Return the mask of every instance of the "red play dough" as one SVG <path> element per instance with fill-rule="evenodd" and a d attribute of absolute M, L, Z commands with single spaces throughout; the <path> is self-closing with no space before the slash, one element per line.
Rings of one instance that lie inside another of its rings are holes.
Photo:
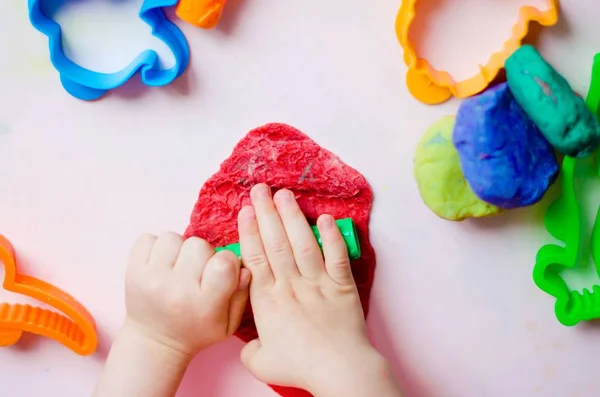
<path fill-rule="evenodd" d="M 352 217 L 358 230 L 362 254 L 361 259 L 351 262 L 365 314 L 369 306 L 369 297 L 375 269 L 375 253 L 369 241 L 368 221 L 372 202 L 372 192 L 365 178 L 355 170 L 343 163 L 337 156 L 322 148 L 300 131 L 285 124 L 269 124 L 251 131 L 238 144 L 229 158 L 222 163 L 220 170 L 207 181 L 202 188 L 191 216 L 191 220 L 184 237 L 197 236 L 205 239 L 215 246 L 222 246 L 238 241 L 237 224 L 237 214 L 242 207 L 250 204 L 249 193 L 252 186 L 258 183 L 267 183 L 274 191 L 286 187 L 294 192 L 301 208 L 312 225 L 320 214 L 329 213 L 337 219 Z M 236 335 L 247 342 L 258 337 L 250 306 Z M 270 386 L 282 396 L 291 397 L 306 397 L 311 395 L 305 391 L 289 388 Z"/>

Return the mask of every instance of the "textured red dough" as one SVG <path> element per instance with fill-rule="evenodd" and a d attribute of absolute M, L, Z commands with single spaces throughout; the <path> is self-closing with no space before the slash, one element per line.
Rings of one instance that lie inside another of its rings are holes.
<path fill-rule="evenodd" d="M 362 258 L 351 263 L 365 315 L 369 307 L 369 299 L 375 268 L 375 253 L 369 241 L 368 221 L 372 202 L 372 192 L 365 178 L 355 170 L 343 163 L 337 156 L 322 148 L 300 131 L 285 124 L 269 124 L 251 131 L 238 144 L 229 158 L 222 163 L 220 170 L 205 183 L 200 193 L 184 237 L 197 236 L 205 239 L 215 246 L 221 246 L 238 241 L 237 224 L 237 214 L 242 207 L 250 204 L 249 193 L 251 187 L 258 183 L 265 183 L 272 187 L 273 192 L 284 187 L 294 192 L 302 210 L 312 224 L 320 214 L 328 213 L 338 219 L 351 217 L 356 224 L 362 251 Z M 245 314 L 236 336 L 247 342 L 258 337 L 250 306 Z M 305 391 L 284 387 L 270 386 L 281 395 L 288 397 L 305 397 L 311 395 Z"/>

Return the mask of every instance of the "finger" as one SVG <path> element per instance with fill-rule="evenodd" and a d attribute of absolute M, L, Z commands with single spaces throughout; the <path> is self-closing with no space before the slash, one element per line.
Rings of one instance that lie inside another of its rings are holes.
<path fill-rule="evenodd" d="M 238 286 L 230 301 L 228 331 L 228 335 L 232 335 L 239 327 L 244 312 L 247 306 L 249 295 L 249 286 L 251 278 L 251 274 L 248 269 L 242 268 L 240 271 Z"/>
<path fill-rule="evenodd" d="M 184 241 L 175 264 L 174 268 L 192 277 L 200 282 L 203 273 L 207 263 L 213 256 L 215 252 L 214 248 L 205 240 L 195 237 L 190 237 Z"/>
<path fill-rule="evenodd" d="M 254 209 L 250 206 L 244 208 L 239 212 L 238 221 L 240 247 L 243 264 L 252 274 L 252 288 L 262 289 L 271 286 L 274 282 L 274 277 L 264 249 L 258 226 Z"/>
<path fill-rule="evenodd" d="M 151 265 L 173 268 L 183 244 L 183 239 L 181 235 L 172 232 L 168 232 L 160 235 L 157 239 L 152 248 L 148 263 Z"/>
<path fill-rule="evenodd" d="M 246 268 L 241 268 L 240 271 L 239 275 L 238 290 L 241 291 L 245 290 L 249 288 L 251 282 L 252 276 L 251 272 Z"/>
<path fill-rule="evenodd" d="M 242 363 L 255 377 L 260 378 L 260 372 L 262 372 L 259 367 L 259 358 L 261 347 L 261 343 L 259 339 L 255 339 L 247 343 L 243 348 L 241 352 L 240 356 Z"/>
<path fill-rule="evenodd" d="M 202 276 L 200 288 L 202 293 L 205 294 L 211 305 L 215 306 L 219 310 L 227 310 L 232 296 L 237 289 L 239 283 L 240 261 L 238 257 L 232 252 L 224 250 L 215 254 L 207 263 Z"/>
<path fill-rule="evenodd" d="M 268 357 L 269 354 L 264 351 L 260 339 L 255 339 L 246 344 L 242 349 L 240 357 L 243 364 L 257 379 L 263 382 L 268 383 L 293 385 L 295 383 L 294 379 L 297 375 L 292 375 L 283 367 Z"/>
<path fill-rule="evenodd" d="M 323 256 L 313 233 L 292 192 L 285 189 L 279 191 L 275 194 L 274 201 L 281 217 L 284 227 L 292 248 L 297 266 L 301 274 L 308 278 L 316 278 L 326 272 L 325 271 Z"/>
<path fill-rule="evenodd" d="M 270 188 L 264 184 L 259 184 L 254 187 L 251 192 L 251 197 L 254 208 L 256 212 L 256 216 L 260 233 L 266 254 L 276 280 L 280 279 L 283 280 L 299 275 L 299 271 L 296 265 L 292 250 L 284 227 L 280 217 L 271 197 Z"/>
<path fill-rule="evenodd" d="M 330 277 L 338 284 L 344 286 L 349 286 L 354 285 L 354 279 L 352 274 L 350 262 L 346 245 L 344 240 L 337 226 L 333 217 L 329 215 L 322 215 L 317 222 L 322 241 L 325 262 L 325 266 Z"/>
<path fill-rule="evenodd" d="M 128 263 L 139 264 L 144 264 L 148 262 L 153 246 L 157 239 L 157 236 L 150 234 L 143 234 L 135 241 L 130 251 Z"/>

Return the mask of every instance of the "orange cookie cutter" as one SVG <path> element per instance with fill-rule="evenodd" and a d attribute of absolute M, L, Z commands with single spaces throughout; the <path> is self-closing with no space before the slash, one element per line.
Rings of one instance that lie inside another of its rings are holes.
<path fill-rule="evenodd" d="M 176 8 L 176 15 L 182 20 L 195 26 L 207 29 L 214 28 L 218 23 L 220 19 L 227 0 L 180 0 Z"/>
<path fill-rule="evenodd" d="M 404 61 L 408 68 L 406 83 L 409 90 L 416 99 L 427 104 L 438 104 L 447 100 L 452 96 L 459 98 L 466 98 L 482 92 L 495 79 L 508 57 L 521 46 L 523 39 L 528 35 L 530 22 L 536 22 L 543 26 L 552 26 L 558 22 L 559 12 L 558 0 L 547 0 L 548 8 L 544 12 L 532 6 L 522 6 L 519 11 L 519 19 L 512 29 L 512 35 L 504 44 L 504 48 L 500 51 L 492 54 L 487 64 L 483 66 L 479 65 L 479 73 L 468 79 L 456 82 L 448 72 L 435 69 L 427 60 L 418 57 L 415 45 L 409 38 L 410 27 L 415 18 L 415 5 L 418 0 L 403 0 L 396 21 L 396 33 L 399 41 L 404 51 Z"/>
<path fill-rule="evenodd" d="M 0 303 L 0 347 L 10 346 L 18 342 L 24 331 L 50 338 L 59 342 L 76 353 L 84 356 L 91 354 L 96 350 L 98 339 L 93 318 L 87 310 L 72 296 L 56 287 L 38 279 L 18 273 L 13 245 L 4 237 L 0 234 L 0 261 L 4 264 L 5 272 L 4 288 L 9 291 L 31 297 L 47 304 L 65 314 L 29 305 Z"/>

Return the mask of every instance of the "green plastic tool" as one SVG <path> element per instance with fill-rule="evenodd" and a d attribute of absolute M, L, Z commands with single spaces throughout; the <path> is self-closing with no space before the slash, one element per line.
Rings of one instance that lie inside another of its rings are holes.
<path fill-rule="evenodd" d="M 575 175 L 582 176 L 578 174 L 577 167 L 579 161 L 585 161 L 585 159 L 578 160 L 571 157 L 564 157 L 561 172 L 561 196 L 550 205 L 545 216 L 545 227 L 552 236 L 564 243 L 564 246 L 551 244 L 541 247 L 537 254 L 533 275 L 534 282 L 543 291 L 556 298 L 555 313 L 559 322 L 566 326 L 573 326 L 580 322 L 600 318 L 600 285 L 595 285 L 581 292 L 571 290 L 561 275 L 562 271 L 576 268 L 588 252 L 591 254 L 597 274 L 600 278 L 600 207 L 597 213 L 589 241 L 583 240 L 581 231 L 583 214 L 578 201 L 575 183 Z M 600 116 L 600 53 L 595 56 L 590 87 L 586 103 L 589 108 L 596 116 Z M 594 177 L 600 177 L 600 169 L 596 168 Z M 600 156 L 597 151 L 595 157 L 597 167 Z"/>
<path fill-rule="evenodd" d="M 354 260 L 361 258 L 361 249 L 355 225 L 351 218 L 344 218 L 346 219 L 337 220 L 336 223 L 345 241 L 350 259 Z M 241 257 L 239 242 L 226 246 L 217 248 L 216 251 L 227 250 L 234 252 L 239 257 Z M 322 241 L 317 227 L 313 225 L 312 230 L 319 245 L 322 249 Z"/>

